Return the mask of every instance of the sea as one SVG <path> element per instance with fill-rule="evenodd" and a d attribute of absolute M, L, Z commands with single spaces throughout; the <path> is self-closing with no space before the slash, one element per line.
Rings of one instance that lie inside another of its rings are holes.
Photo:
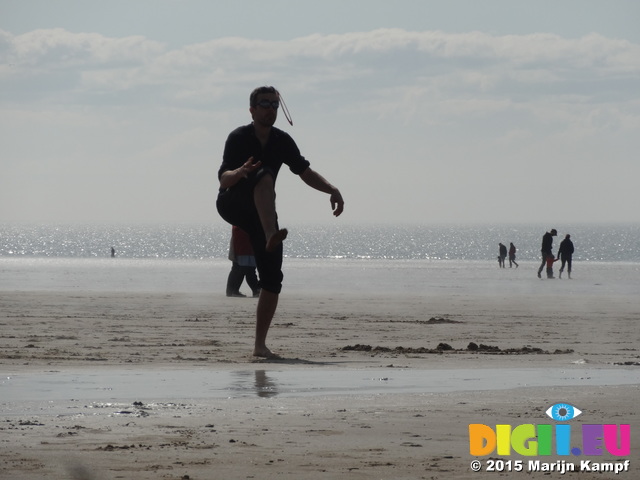
<path fill-rule="evenodd" d="M 565 234 L 570 234 L 575 247 L 573 266 L 576 289 L 580 279 L 602 291 L 610 287 L 612 293 L 640 293 L 640 224 L 506 225 L 353 225 L 333 224 L 329 225 L 288 225 L 289 235 L 285 242 L 285 289 L 295 292 L 406 293 L 429 295 L 435 292 L 454 292 L 464 287 L 471 292 L 482 293 L 489 289 L 532 289 L 531 281 L 538 282 L 536 273 L 540 260 L 541 235 L 555 227 L 559 234 L 554 240 L 554 253 Z M 0 224 L 0 291 L 65 290 L 205 292 L 223 292 L 230 265 L 228 258 L 230 227 L 224 224 L 203 225 L 27 225 Z M 516 244 L 518 268 L 498 269 L 498 242 Z"/>
<path fill-rule="evenodd" d="M 510 241 L 516 245 L 518 260 L 538 260 L 542 235 L 553 227 L 534 225 L 365 225 L 353 226 L 304 225 L 289 227 L 289 236 L 286 241 L 285 256 L 291 258 L 340 259 L 433 260 L 455 260 L 492 261 L 497 258 L 499 241 L 509 247 Z M 231 228 L 216 225 L 0 225 L 0 258 L 109 258 L 112 246 L 118 258 L 196 259 L 227 258 Z M 555 249 L 566 234 L 570 234 L 575 247 L 574 260 L 578 262 L 640 262 L 640 224 L 579 224 L 561 228 L 557 225 L 558 235 L 554 240 Z"/>

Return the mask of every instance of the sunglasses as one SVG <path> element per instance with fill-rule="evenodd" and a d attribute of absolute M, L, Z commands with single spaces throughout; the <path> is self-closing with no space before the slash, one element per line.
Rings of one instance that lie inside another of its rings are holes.
<path fill-rule="evenodd" d="M 278 101 L 271 101 L 264 99 L 256 103 L 256 105 L 266 109 L 270 107 L 277 110 L 279 108 L 280 102 Z"/>

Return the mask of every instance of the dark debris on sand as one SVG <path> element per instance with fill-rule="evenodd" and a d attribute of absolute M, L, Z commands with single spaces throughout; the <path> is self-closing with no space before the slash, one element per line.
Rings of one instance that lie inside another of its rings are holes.
<path fill-rule="evenodd" d="M 538 348 L 529 346 L 525 346 L 518 348 L 511 348 L 501 349 L 500 347 L 487 345 L 480 343 L 470 342 L 466 349 L 457 349 L 446 343 L 440 343 L 436 348 L 418 347 L 404 347 L 400 346 L 393 348 L 381 346 L 372 347 L 371 345 L 363 345 L 359 344 L 344 346 L 341 351 L 353 351 L 377 353 L 416 354 L 471 353 L 505 355 L 540 354 L 569 354 L 575 352 L 571 349 L 562 350 L 558 349 L 552 352 Z"/>
<path fill-rule="evenodd" d="M 389 320 L 390 323 L 414 323 L 427 325 L 442 324 L 461 324 L 466 322 L 446 318 L 442 317 L 432 317 L 427 320 Z"/>
<path fill-rule="evenodd" d="M 428 320 L 423 322 L 424 321 L 420 321 L 417 323 L 434 324 L 454 324 L 465 323 L 460 321 L 459 321 L 440 317 L 440 318 L 433 317 Z"/>

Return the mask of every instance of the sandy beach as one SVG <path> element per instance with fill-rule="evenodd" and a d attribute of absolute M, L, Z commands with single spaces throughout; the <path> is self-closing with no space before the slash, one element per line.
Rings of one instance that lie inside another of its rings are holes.
<path fill-rule="evenodd" d="M 2 369 L 0 431 L 0 478 L 25 479 L 277 479 L 443 479 L 508 478 L 638 478 L 640 467 L 639 380 L 639 307 L 637 297 L 626 290 L 599 289 L 594 283 L 572 290 L 569 300 L 558 284 L 532 293 L 517 285 L 492 294 L 471 289 L 424 294 L 371 292 L 283 294 L 269 337 L 271 348 L 283 357 L 279 361 L 250 358 L 254 325 L 255 298 L 238 299 L 210 293 L 68 290 L 0 291 L 0 364 Z M 544 412 L 559 401 L 575 405 L 584 413 L 571 424 L 630 424 L 630 456 L 523 456 L 516 453 L 478 457 L 484 469 L 478 473 L 471 470 L 468 424 L 555 424 Z M 165 397 L 144 388 L 135 396 L 121 393 L 113 379 L 84 397 L 72 383 L 59 385 L 53 400 L 14 391 L 43 375 L 107 376 L 111 372 L 134 372 L 143 384 L 164 376 L 169 380 L 209 372 L 225 372 L 242 386 L 214 385 L 215 395 L 195 388 L 163 386 Z M 447 371 L 472 378 L 499 369 L 505 373 L 527 371 L 517 385 L 501 386 L 499 378 L 489 380 L 487 387 L 466 389 L 463 382 L 447 391 L 430 390 L 430 376 Z M 627 472 L 558 472 L 528 471 L 530 458 L 555 465 L 586 460 L 619 464 L 630 459 Z M 410 372 L 424 389 L 360 391 L 356 385 L 369 371 L 383 386 Z M 341 393 L 330 388 L 308 394 L 309 386 L 336 376 L 354 375 L 354 390 Z M 545 378 L 546 372 L 576 377 L 570 386 L 550 380 L 541 386 L 533 381 Z M 524 472 L 511 472 L 500 462 L 501 471 L 485 471 L 498 461 L 524 461 Z M 302 395 L 284 380 L 296 372 Z M 611 381 L 588 379 L 599 371 L 611 376 Z M 626 381 L 614 380 L 614 371 L 630 378 Z"/>

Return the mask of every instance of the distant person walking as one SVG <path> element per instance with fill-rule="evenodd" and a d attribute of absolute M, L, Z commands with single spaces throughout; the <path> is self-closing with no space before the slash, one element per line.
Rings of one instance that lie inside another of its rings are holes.
<path fill-rule="evenodd" d="M 511 269 L 513 264 L 515 264 L 516 268 L 520 265 L 516 262 L 516 249 L 515 245 L 511 242 L 508 254 L 510 266 Z"/>
<path fill-rule="evenodd" d="M 507 255 L 507 250 L 506 246 L 501 243 L 499 243 L 499 254 L 498 258 L 499 262 L 499 266 L 502 268 L 505 268 L 505 262 Z"/>
<path fill-rule="evenodd" d="M 571 279 L 572 263 L 572 255 L 574 252 L 574 247 L 573 242 L 569 239 L 571 238 L 568 233 L 560 244 L 557 258 L 561 260 L 561 266 L 559 272 L 559 278 L 561 278 L 566 263 L 568 275 L 568 278 Z"/>
<path fill-rule="evenodd" d="M 260 293 L 260 289 L 258 279 L 256 273 L 256 264 L 254 254 L 248 234 L 236 226 L 232 226 L 232 232 L 229 251 L 229 258 L 232 262 L 232 267 L 227 280 L 226 293 L 227 297 L 247 297 L 238 290 L 245 279 L 253 293 L 253 297 L 258 297 Z"/>
<path fill-rule="evenodd" d="M 111 247 L 111 257 L 114 258 L 116 254 L 115 248 L 113 247 Z"/>
<path fill-rule="evenodd" d="M 547 264 L 547 260 L 549 256 L 553 256 L 552 249 L 553 237 L 558 235 L 556 229 L 551 229 L 551 231 L 547 232 L 543 235 L 541 248 L 542 262 L 539 268 L 538 273 L 538 278 L 542 278 L 541 274 L 543 270 Z"/>

